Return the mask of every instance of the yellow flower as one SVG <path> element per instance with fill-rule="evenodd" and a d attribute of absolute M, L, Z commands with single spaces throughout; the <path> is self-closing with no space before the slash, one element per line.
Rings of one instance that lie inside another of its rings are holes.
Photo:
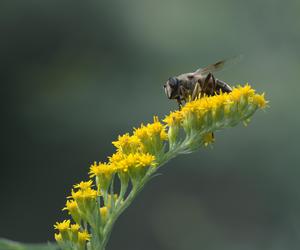
<path fill-rule="evenodd" d="M 78 206 L 77 202 L 74 200 L 67 200 L 65 207 L 62 209 L 63 211 L 67 210 L 68 212 L 68 214 L 70 214 L 75 222 L 79 224 L 81 220 L 80 212 Z"/>
<path fill-rule="evenodd" d="M 85 244 L 85 242 L 90 240 L 91 236 L 87 231 L 81 231 L 83 232 L 78 232 L 78 239 L 79 243 L 84 244 Z"/>
<path fill-rule="evenodd" d="M 61 242 L 63 239 L 62 240 L 62 236 L 59 232 L 58 234 L 55 233 L 54 238 L 55 236 L 55 239 L 57 242 Z"/>
<path fill-rule="evenodd" d="M 71 241 L 76 242 L 78 241 L 78 234 L 80 229 L 80 225 L 78 224 L 72 224 L 70 227 L 69 232 L 69 236 L 71 240 Z"/>
<path fill-rule="evenodd" d="M 105 206 L 103 207 L 102 207 L 98 210 L 100 210 L 100 214 L 102 219 L 106 219 L 108 211 L 107 207 Z"/>
<path fill-rule="evenodd" d="M 54 226 L 55 229 L 59 231 L 60 237 L 59 235 L 55 236 L 59 239 L 60 238 L 64 241 L 66 241 L 70 239 L 69 233 L 70 225 L 70 220 L 65 220 L 62 222 L 56 222 L 56 224 Z"/>
<path fill-rule="evenodd" d="M 115 141 L 111 143 L 116 147 L 118 151 L 120 151 L 125 154 L 132 153 L 143 150 L 143 145 L 138 137 L 134 135 L 132 136 L 129 135 L 129 133 L 127 133 L 123 135 L 118 137 L 118 141 Z"/>
<path fill-rule="evenodd" d="M 72 224 L 70 227 L 71 232 L 75 233 L 79 231 L 80 227 L 80 225 L 76 224 Z"/>
<path fill-rule="evenodd" d="M 99 176 L 98 177 L 102 175 L 108 177 L 110 177 L 114 172 L 115 174 L 115 170 L 114 168 L 111 164 L 107 163 L 101 163 L 97 164 L 97 162 L 93 162 L 95 163 L 90 167 L 90 171 L 89 173 L 91 178 L 97 176 Z"/>
<path fill-rule="evenodd" d="M 173 126 L 180 125 L 181 121 L 182 123 L 182 119 L 183 117 L 182 112 L 178 111 L 174 111 L 176 112 L 171 112 L 168 116 L 167 115 L 163 121 L 170 127 Z"/>
<path fill-rule="evenodd" d="M 135 167 L 141 167 L 152 166 L 156 166 L 155 160 L 155 156 L 152 155 L 148 153 L 146 154 L 134 154 L 133 157 L 135 159 L 136 163 L 137 163 Z"/>
<path fill-rule="evenodd" d="M 63 210 L 68 210 L 70 212 L 76 211 L 78 208 L 77 202 L 74 200 L 67 200 L 66 205 L 62 210 L 65 211 Z"/>
<path fill-rule="evenodd" d="M 136 153 L 132 154 L 125 155 L 123 159 L 117 162 L 113 162 L 113 163 L 116 167 L 117 170 L 121 171 L 126 172 L 131 168 L 138 168 L 152 166 L 156 166 L 155 161 L 155 156 L 152 155 L 148 153 Z"/>
<path fill-rule="evenodd" d="M 76 201 L 88 200 L 92 200 L 96 199 L 97 195 L 97 191 L 93 189 L 89 188 L 88 189 L 75 191 L 73 190 L 72 189 L 71 198 L 72 198 Z"/>
<path fill-rule="evenodd" d="M 181 111 L 174 111 L 176 112 L 171 112 L 168 116 L 167 115 L 163 121 L 167 124 L 168 128 L 169 126 L 168 132 L 168 136 L 170 149 L 171 149 L 175 146 L 179 136 L 181 124 L 183 119 L 183 115 Z"/>
<path fill-rule="evenodd" d="M 147 127 L 142 124 L 141 123 L 141 127 L 139 128 L 135 128 L 134 132 L 134 136 L 138 137 L 140 140 L 144 140 L 148 139 L 149 136 L 148 133 Z"/>
<path fill-rule="evenodd" d="M 101 163 L 97 164 L 95 161 L 94 164 L 90 166 L 90 171 L 89 173 L 91 178 L 94 177 L 96 177 L 96 182 L 98 190 L 100 194 L 105 193 L 109 187 L 110 182 L 116 172 L 116 170 L 113 164 L 109 163 Z"/>
<path fill-rule="evenodd" d="M 232 126 L 246 119 L 254 113 L 257 108 L 263 108 L 267 105 L 263 95 L 255 94 L 255 91 L 248 85 L 244 85 L 246 86 L 234 88 L 232 92 L 228 93 L 223 93 L 213 96 L 207 96 L 187 103 L 179 112 L 183 115 L 183 120 L 182 124 L 187 134 L 189 134 L 193 131 L 197 130 L 202 131 L 219 129 L 228 126 Z M 172 112 L 170 116 L 173 116 Z"/>
<path fill-rule="evenodd" d="M 113 155 L 108 157 L 109 161 L 110 164 L 114 164 L 121 161 L 122 160 L 123 160 L 126 155 L 119 151 L 113 154 Z"/>
<path fill-rule="evenodd" d="M 145 126 L 142 124 L 140 128 L 136 128 L 134 132 L 134 135 L 143 141 L 143 140 L 147 140 L 152 138 L 156 136 L 159 136 L 161 140 L 167 140 L 167 134 L 165 130 L 165 126 L 161 123 L 160 122 L 157 116 L 154 116 L 154 122 L 152 123 L 150 123 Z"/>
<path fill-rule="evenodd" d="M 78 184 L 74 185 L 74 188 L 79 188 L 77 189 L 85 190 L 91 188 L 93 186 L 93 182 L 94 181 L 90 180 L 85 182 L 83 181 L 82 181 Z"/>
<path fill-rule="evenodd" d="M 166 127 L 160 122 L 157 116 L 154 116 L 154 121 L 153 123 L 148 125 L 148 130 L 149 136 L 154 136 L 158 134 L 159 135 L 161 140 L 167 140 L 168 138 L 166 131 Z"/>
<path fill-rule="evenodd" d="M 80 190 L 75 191 L 72 189 L 70 198 L 74 199 L 77 203 L 78 207 L 77 213 L 71 213 L 72 217 L 76 223 L 80 223 L 80 219 L 86 219 L 87 214 L 88 214 L 92 213 L 97 205 L 96 200 L 98 196 L 98 191 L 93 189 L 89 188 L 84 190 L 78 189 Z"/>
<path fill-rule="evenodd" d="M 154 116 L 154 122 L 152 123 L 147 124 L 146 126 L 142 124 L 139 128 L 135 128 L 133 134 L 140 139 L 143 145 L 145 150 L 144 151 L 155 155 L 160 154 L 163 148 L 163 141 L 168 140 L 168 136 L 166 132 L 166 126 L 164 125 L 159 121 L 157 116 Z"/>
<path fill-rule="evenodd" d="M 252 100 L 255 105 L 256 103 L 259 107 L 260 108 L 265 108 L 268 102 L 265 100 L 264 95 L 265 94 L 259 95 L 257 95 L 257 94 L 253 96 L 253 100 Z"/>
<path fill-rule="evenodd" d="M 59 230 L 59 232 L 64 232 L 68 230 L 70 225 L 70 220 L 65 220 L 62 222 L 56 222 L 56 224 L 54 226 L 55 229 Z"/>

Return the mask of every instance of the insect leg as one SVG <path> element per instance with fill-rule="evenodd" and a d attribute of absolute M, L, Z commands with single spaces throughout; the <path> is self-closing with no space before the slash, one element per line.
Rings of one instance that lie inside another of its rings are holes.
<path fill-rule="evenodd" d="M 176 99 L 178 104 L 179 110 L 181 110 L 181 108 L 183 105 L 182 101 L 183 99 L 186 103 L 186 98 L 185 100 L 187 93 L 185 89 L 181 84 L 179 87 L 178 95 L 179 94 Z"/>
<path fill-rule="evenodd" d="M 207 93 L 206 92 L 209 86 L 208 85 L 210 79 L 212 75 L 210 72 L 206 77 L 203 85 L 203 93 Z"/>
<path fill-rule="evenodd" d="M 179 91 L 180 95 L 178 96 L 181 96 L 185 101 L 186 103 L 188 100 L 189 95 L 188 97 L 188 92 L 181 84 L 179 87 Z"/>
<path fill-rule="evenodd" d="M 209 94 L 214 95 L 216 91 L 216 81 L 214 76 L 212 75 L 211 74 L 212 82 L 212 87 L 210 92 L 212 92 Z"/>
<path fill-rule="evenodd" d="M 177 101 L 179 110 L 181 110 L 182 104 L 180 97 L 177 97 L 176 99 Z"/>
<path fill-rule="evenodd" d="M 193 100 L 198 97 L 199 94 L 201 90 L 201 87 L 199 82 L 196 82 L 192 95 L 192 100 Z"/>

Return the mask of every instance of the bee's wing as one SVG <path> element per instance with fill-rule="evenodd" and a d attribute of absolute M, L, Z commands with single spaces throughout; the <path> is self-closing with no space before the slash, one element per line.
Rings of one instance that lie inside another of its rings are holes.
<path fill-rule="evenodd" d="M 242 56 L 240 55 L 229 59 L 223 60 L 221 60 L 213 64 L 209 65 L 204 68 L 200 68 L 196 70 L 193 74 L 196 75 L 207 75 L 205 74 L 216 72 L 222 70 L 226 67 L 230 65 L 234 64 L 238 62 L 242 59 Z"/>

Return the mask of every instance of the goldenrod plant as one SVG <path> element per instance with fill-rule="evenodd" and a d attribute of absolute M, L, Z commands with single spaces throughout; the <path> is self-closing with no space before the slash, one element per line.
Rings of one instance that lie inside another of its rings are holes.
<path fill-rule="evenodd" d="M 122 213 L 133 201 L 138 194 L 164 164 L 179 154 L 186 154 L 210 145 L 214 142 L 214 132 L 221 130 L 228 127 L 232 127 L 240 123 L 248 124 L 253 114 L 259 109 L 263 109 L 268 105 L 263 94 L 258 94 L 248 85 L 235 87 L 232 92 L 211 96 L 205 96 L 186 103 L 181 109 L 170 113 L 162 121 L 155 115 L 152 123 L 135 128 L 131 133 L 120 135 L 116 141 L 112 142 L 116 149 L 114 154 L 108 157 L 106 162 L 95 162 L 90 166 L 88 179 L 73 186 L 62 210 L 68 213 L 71 218 L 54 224 L 55 232 L 54 237 L 59 248 L 63 250 L 104 250 L 107 244 L 115 222 Z M 57 249 L 52 245 L 45 245 L 43 249 Z M 120 188 L 116 189 L 115 183 L 118 179 Z M 31 249 L 29 248 L 7 248 L 11 249 Z M 18 243 L 6 242 L 12 244 Z"/>
<path fill-rule="evenodd" d="M 267 103 L 263 94 L 258 94 L 248 85 L 235 87 L 232 92 L 213 96 L 207 96 L 189 102 L 179 110 L 172 112 L 161 121 L 155 116 L 153 122 L 134 129 L 131 134 L 127 133 L 118 137 L 117 141 L 112 142 L 116 149 L 115 153 L 107 158 L 107 162 L 95 162 L 90 166 L 89 179 L 74 185 L 63 209 L 67 211 L 71 218 L 54 224 L 56 230 L 55 239 L 62 250 L 104 250 L 109 239 L 114 223 L 120 215 L 132 202 L 145 185 L 164 164 L 178 155 L 190 153 L 202 147 L 206 147 L 214 142 L 213 132 L 242 123 L 247 124 L 256 110 L 265 108 Z M 120 183 L 120 187 L 117 191 L 114 184 L 117 178 Z"/>

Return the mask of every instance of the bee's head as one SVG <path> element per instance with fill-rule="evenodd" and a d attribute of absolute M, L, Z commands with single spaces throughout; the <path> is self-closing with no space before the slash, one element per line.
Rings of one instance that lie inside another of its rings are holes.
<path fill-rule="evenodd" d="M 166 95 L 169 99 L 173 99 L 177 98 L 178 94 L 179 81 L 178 78 L 174 77 L 170 77 L 164 85 L 164 90 Z"/>

